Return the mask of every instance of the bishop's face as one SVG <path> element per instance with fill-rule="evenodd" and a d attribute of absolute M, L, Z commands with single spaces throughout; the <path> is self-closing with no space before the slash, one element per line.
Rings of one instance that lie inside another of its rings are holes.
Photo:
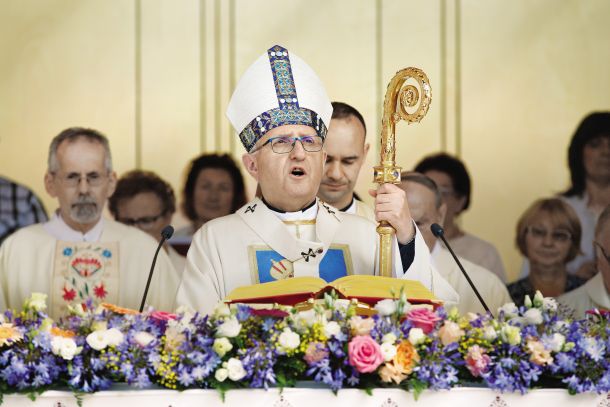
<path fill-rule="evenodd" d="M 286 211 L 298 211 L 312 202 L 315 198 L 321 181 L 326 154 L 323 150 L 317 151 L 307 151 L 301 141 L 296 141 L 292 150 L 286 153 L 280 153 L 274 152 L 271 143 L 266 143 L 269 139 L 279 137 L 292 137 L 317 136 L 315 131 L 312 127 L 303 125 L 285 125 L 273 129 L 268 132 L 256 143 L 255 152 L 243 156 L 244 165 L 248 172 L 258 181 L 262 195 L 267 202 L 276 208 Z"/>

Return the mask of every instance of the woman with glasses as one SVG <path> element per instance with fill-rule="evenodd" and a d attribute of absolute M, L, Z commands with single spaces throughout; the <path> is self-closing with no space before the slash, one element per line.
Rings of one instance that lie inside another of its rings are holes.
<path fill-rule="evenodd" d="M 523 305 L 525 295 L 534 296 L 536 291 L 540 291 L 545 297 L 555 297 L 572 290 L 583 284 L 585 280 L 567 273 L 567 263 L 576 257 L 580 252 L 581 226 L 574 210 L 562 200 L 557 198 L 549 198 L 535 201 L 520 218 L 517 225 L 516 243 L 523 256 L 529 260 L 530 268 L 529 275 L 509 285 L 508 289 L 511 296 L 516 305 Z"/>
<path fill-rule="evenodd" d="M 171 223 L 172 217 L 175 211 L 175 198 L 173 190 L 169 184 L 154 173 L 148 171 L 134 170 L 125 174 L 118 180 L 114 194 L 109 199 L 109 209 L 116 221 L 136 227 L 152 236 L 155 240 L 160 241 L 163 228 Z M 186 259 L 165 242 L 164 247 L 176 271 L 181 274 L 185 265 Z"/>
<path fill-rule="evenodd" d="M 582 286 L 558 298 L 559 302 L 571 308 L 574 312 L 575 317 L 580 318 L 584 318 L 586 311 L 595 309 L 608 311 L 610 308 L 610 205 L 609 204 L 601 214 L 596 226 L 593 245 L 595 252 L 595 264 L 596 272 L 595 276 Z"/>

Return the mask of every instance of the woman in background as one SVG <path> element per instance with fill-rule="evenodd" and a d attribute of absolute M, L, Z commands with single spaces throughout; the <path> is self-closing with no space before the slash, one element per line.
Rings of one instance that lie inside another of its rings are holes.
<path fill-rule="evenodd" d="M 516 243 L 522 255 L 528 259 L 530 266 L 530 271 L 529 275 L 509 285 L 508 289 L 511 296 L 516 305 L 523 305 L 525 295 L 533 297 L 538 290 L 546 297 L 555 297 L 572 290 L 583 284 L 584 280 L 567 272 L 567 263 L 575 258 L 580 252 L 581 226 L 574 210 L 562 200 L 558 198 L 536 200 L 520 218 L 517 225 Z"/>
<path fill-rule="evenodd" d="M 582 254 L 576 257 L 568 266 L 568 271 L 586 279 L 590 278 L 595 274 L 593 241 L 596 222 L 604 208 L 610 204 L 610 112 L 594 112 L 584 118 L 578 127 L 571 141 L 568 152 L 568 162 L 570 171 L 571 183 L 570 187 L 562 194 L 562 198 L 573 208 L 580 221 L 582 228 Z"/>
<path fill-rule="evenodd" d="M 180 249 L 180 245 L 189 245 L 193 234 L 205 223 L 213 219 L 233 213 L 246 203 L 244 179 L 236 163 L 229 154 L 213 154 L 204 154 L 193 159 L 189 166 L 185 184 L 182 193 L 182 211 L 189 221 L 189 225 L 178 230 L 171 242 Z"/>

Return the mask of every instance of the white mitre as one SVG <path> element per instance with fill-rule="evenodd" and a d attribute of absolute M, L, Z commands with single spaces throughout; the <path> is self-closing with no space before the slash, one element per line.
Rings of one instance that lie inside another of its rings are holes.
<path fill-rule="evenodd" d="M 242 76 L 230 100 L 226 114 L 240 138 L 247 151 L 251 150 L 255 144 L 267 131 L 283 125 L 298 124 L 310 126 L 315 129 L 318 135 L 325 139 L 332 114 L 332 106 L 322 83 L 314 71 L 300 58 L 279 45 L 275 45 L 253 63 Z"/>

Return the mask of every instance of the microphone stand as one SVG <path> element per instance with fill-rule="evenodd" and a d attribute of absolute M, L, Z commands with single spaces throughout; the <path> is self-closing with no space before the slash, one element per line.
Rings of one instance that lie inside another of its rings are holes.
<path fill-rule="evenodd" d="M 160 241 L 158 245 L 155 253 L 153 259 L 149 273 L 142 300 L 140 305 L 139 312 L 141 313 L 143 310 L 149 288 L 154 270 L 158 254 L 165 241 L 169 239 L 173 235 L 174 231 L 173 227 L 171 225 L 167 225 L 161 232 L 162 239 Z"/>
<path fill-rule="evenodd" d="M 456 262 L 467 281 L 485 310 L 488 314 L 489 313 L 493 318 L 494 316 L 485 302 L 467 273 L 456 255 L 453 250 L 444 236 L 444 230 L 441 226 L 436 223 L 431 225 L 431 231 L 436 237 L 441 239 L 451 254 L 455 262 Z"/>

